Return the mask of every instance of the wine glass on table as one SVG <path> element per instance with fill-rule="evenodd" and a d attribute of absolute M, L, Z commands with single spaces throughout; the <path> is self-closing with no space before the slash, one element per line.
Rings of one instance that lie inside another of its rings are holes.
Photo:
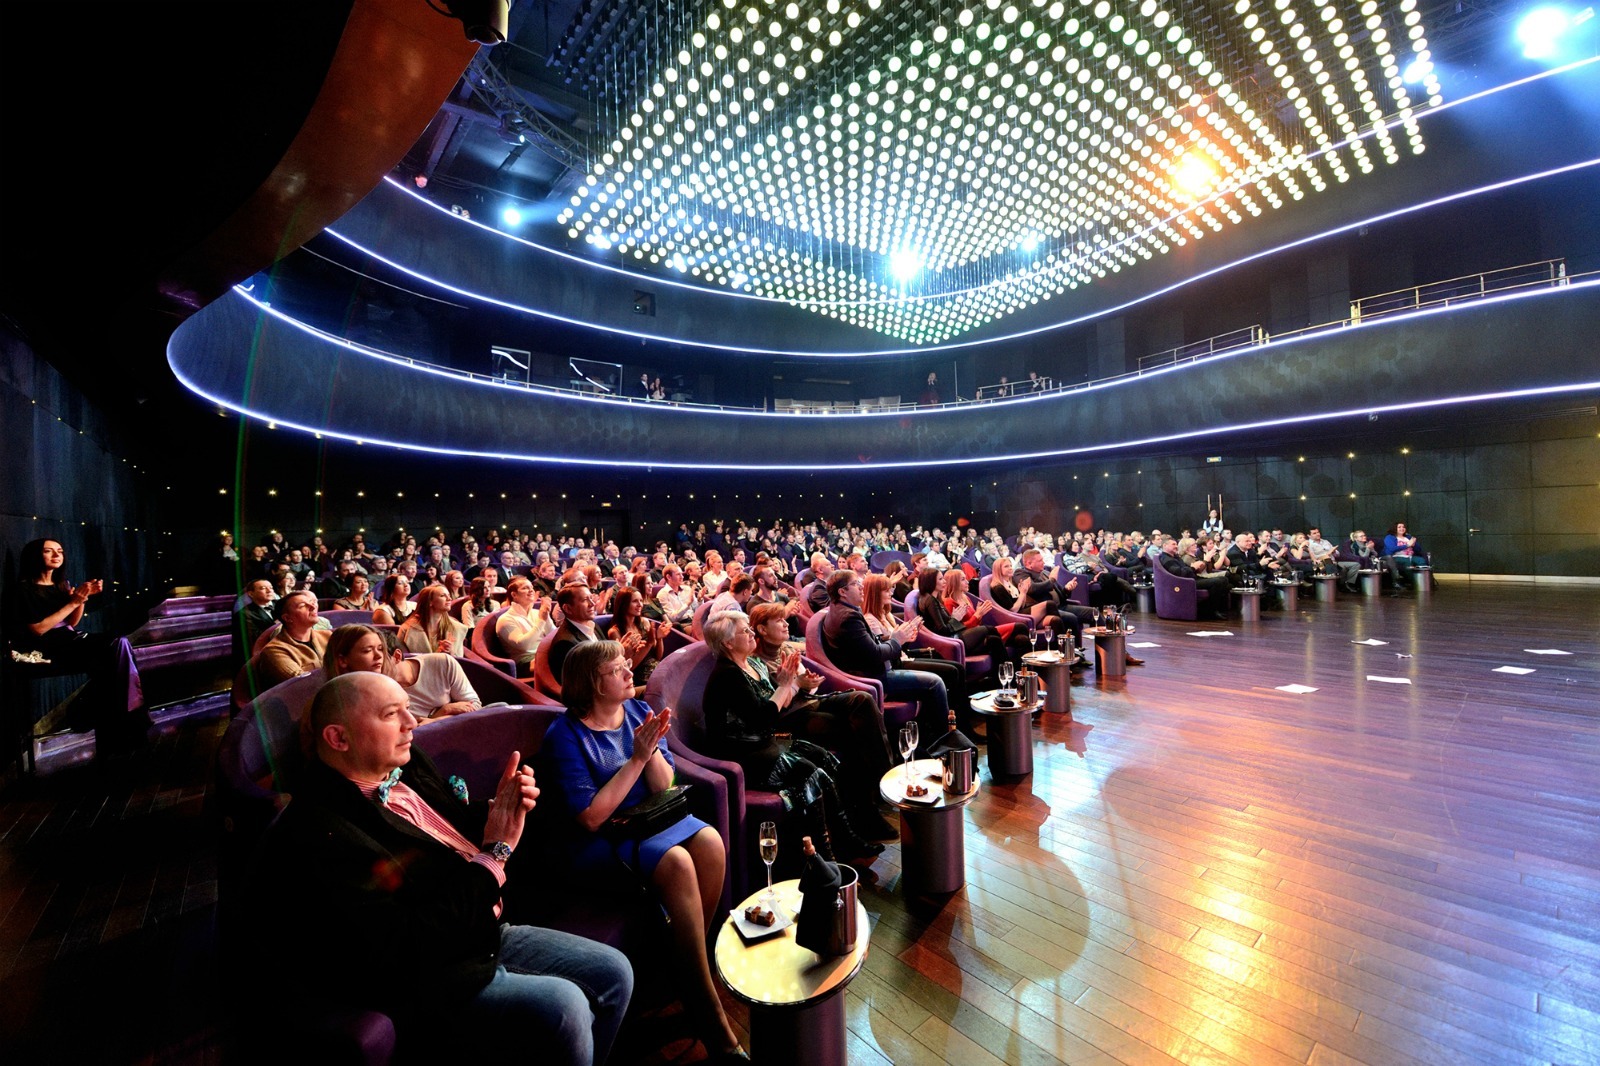
<path fill-rule="evenodd" d="M 1047 652 L 1053 652 L 1056 638 L 1056 633 L 1054 628 L 1046 628 L 1045 633 L 1045 637 Z"/>
<path fill-rule="evenodd" d="M 1002 689 L 1002 694 L 1009 696 L 1011 693 L 1015 670 L 1015 665 L 1008 660 L 999 664 L 998 674 Z"/>
<path fill-rule="evenodd" d="M 904 762 L 904 779 L 908 788 L 911 783 L 909 764 L 916 750 L 919 738 L 917 723 L 913 722 L 902 727 L 899 734 L 899 746 Z"/>
<path fill-rule="evenodd" d="M 763 905 L 766 910 L 774 910 L 776 902 L 772 887 L 772 867 L 776 859 L 778 848 L 777 827 L 775 822 L 767 821 L 761 823 L 759 830 L 759 844 L 760 856 L 766 867 L 767 881 L 766 891 L 763 897 Z"/>

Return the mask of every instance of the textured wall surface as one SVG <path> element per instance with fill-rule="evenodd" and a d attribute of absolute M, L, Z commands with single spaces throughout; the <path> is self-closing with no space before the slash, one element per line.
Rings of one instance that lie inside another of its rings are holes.
<path fill-rule="evenodd" d="M 1282 420 L 1366 417 L 1367 411 L 1531 388 L 1600 384 L 1600 284 L 1535 291 L 1516 299 L 1484 302 L 1406 319 L 1386 319 L 1064 394 L 888 416 L 808 418 L 589 401 L 568 395 L 527 392 L 435 373 L 352 350 L 287 324 L 233 293 L 188 320 L 173 337 L 168 358 L 181 380 L 209 399 L 298 427 L 374 441 L 500 456 L 631 464 L 857 469 L 872 464 L 937 465 L 1001 458 L 1028 461 L 1085 449 L 1148 453 L 1181 440 L 1203 447 L 1242 429 Z"/>

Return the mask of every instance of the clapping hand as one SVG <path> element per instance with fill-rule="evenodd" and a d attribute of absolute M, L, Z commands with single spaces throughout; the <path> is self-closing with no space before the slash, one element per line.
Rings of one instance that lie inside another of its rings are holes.
<path fill-rule="evenodd" d="M 665 708 L 659 712 L 649 712 L 634 732 L 634 747 L 632 757 L 633 761 L 643 764 L 648 762 L 656 753 L 659 743 L 670 727 L 672 712 L 671 708 Z"/>
<path fill-rule="evenodd" d="M 780 659 L 776 682 L 778 688 L 787 686 L 798 687 L 797 679 L 802 671 L 800 651 L 796 648 L 788 646 Z"/>
<path fill-rule="evenodd" d="M 70 589 L 69 595 L 74 604 L 84 604 L 90 597 L 103 591 L 103 581 L 99 579 L 89 579 Z"/>
<path fill-rule="evenodd" d="M 914 639 L 921 624 L 921 618 L 915 616 L 903 622 L 893 630 L 892 636 L 903 644 Z"/>
<path fill-rule="evenodd" d="M 484 842 L 501 841 L 514 849 L 518 843 L 524 827 L 526 814 L 533 808 L 540 793 L 531 769 L 521 764 L 520 752 L 513 751 L 496 787 L 495 795 L 490 801 L 490 811 L 485 821 Z"/>
<path fill-rule="evenodd" d="M 992 602 L 984 600 L 978 602 L 976 609 L 976 617 L 981 619 L 987 615 L 995 606 Z"/>
<path fill-rule="evenodd" d="M 625 652 L 631 656 L 635 652 L 644 644 L 644 638 L 637 630 L 629 629 L 622 635 L 620 642 Z"/>

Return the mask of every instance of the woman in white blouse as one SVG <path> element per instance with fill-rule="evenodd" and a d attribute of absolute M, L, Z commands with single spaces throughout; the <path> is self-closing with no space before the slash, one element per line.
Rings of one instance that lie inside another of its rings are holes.
<path fill-rule="evenodd" d="M 496 635 L 506 652 L 518 665 L 518 673 L 523 676 L 530 675 L 539 644 L 555 628 L 553 623 L 554 603 L 547 611 L 531 582 L 525 575 L 510 578 L 506 586 L 508 603 L 495 626 Z"/>
<path fill-rule="evenodd" d="M 433 653 L 404 658 L 385 633 L 366 625 L 346 625 L 338 628 L 331 636 L 323 660 L 324 673 L 330 678 L 354 671 L 383 672 L 400 684 L 409 698 L 409 709 L 421 724 L 478 709 L 482 703 L 453 656 Z"/>
<path fill-rule="evenodd" d="M 418 598 L 415 612 L 399 627 L 398 642 L 412 653 L 423 654 L 436 652 L 459 657 L 465 653 L 465 639 L 468 632 L 467 627 L 449 615 L 449 596 L 443 585 L 434 585 L 424 589 Z"/>

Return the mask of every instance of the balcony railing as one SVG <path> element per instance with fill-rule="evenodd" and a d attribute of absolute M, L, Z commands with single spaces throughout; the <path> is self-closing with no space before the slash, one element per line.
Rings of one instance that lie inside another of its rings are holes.
<path fill-rule="evenodd" d="M 1103 383 L 1136 377 L 1172 366 L 1199 362 L 1290 337 L 1355 326 L 1389 315 L 1451 305 L 1522 290 L 1563 286 L 1578 278 L 1589 279 L 1600 271 L 1568 275 L 1565 259 L 1554 259 L 1409 287 L 1352 301 L 1350 317 L 1273 335 L 1257 324 L 1138 358 L 1138 369 L 1104 378 L 1059 385 L 1046 378 L 1045 389 L 1032 389 L 1028 380 L 1007 384 L 1003 395 L 999 383 L 979 387 L 974 398 L 961 397 L 939 405 L 926 405 L 897 396 L 868 397 L 850 401 L 822 401 L 785 398 L 776 399 L 771 407 L 704 403 L 685 399 L 652 401 L 637 397 L 596 395 L 599 390 L 538 383 L 503 374 L 486 375 L 444 366 L 357 343 L 294 319 L 303 328 L 337 342 L 394 361 L 450 375 L 537 393 L 572 395 L 608 403 L 633 403 L 704 410 L 814 416 L 894 413 L 913 409 L 928 410 L 1078 391 Z M 256 303 L 247 289 L 238 291 Z"/>

